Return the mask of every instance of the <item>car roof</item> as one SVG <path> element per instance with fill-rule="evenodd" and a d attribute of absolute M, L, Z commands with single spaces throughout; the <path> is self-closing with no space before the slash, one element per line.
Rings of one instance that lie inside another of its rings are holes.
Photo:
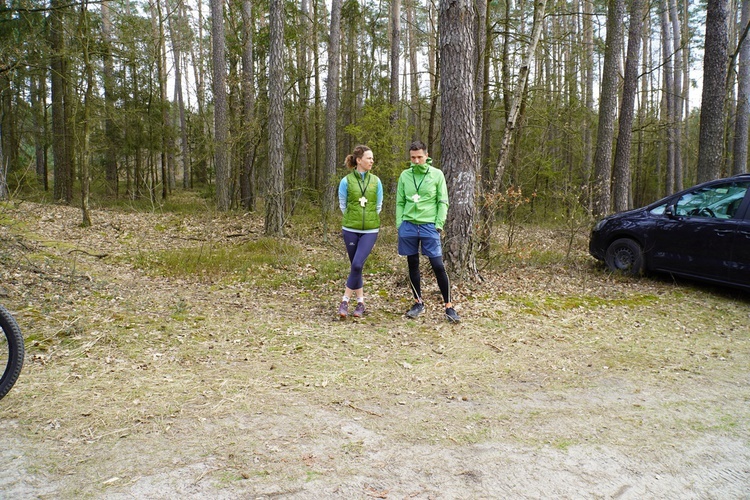
<path fill-rule="evenodd" d="M 646 205 L 643 205 L 635 210 L 649 210 L 659 206 L 664 203 L 669 199 L 673 197 L 693 190 L 694 189 L 704 186 L 709 186 L 717 183 L 729 181 L 750 181 L 750 173 L 743 173 L 732 176 L 723 178 L 718 178 L 693 185 L 678 192 L 673 193 Z"/>

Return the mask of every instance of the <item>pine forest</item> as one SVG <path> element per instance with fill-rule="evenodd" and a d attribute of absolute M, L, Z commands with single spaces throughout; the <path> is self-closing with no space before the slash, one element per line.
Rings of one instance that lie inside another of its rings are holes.
<path fill-rule="evenodd" d="M 584 220 L 642 205 L 700 181 L 747 171 L 750 76 L 750 0 L 660 1 L 444 0 L 439 1 L 269 0 L 123 0 L 77 1 L 4 0 L 0 13 L 0 161 L 0 198 L 34 196 L 82 207 L 84 226 L 89 204 L 103 199 L 166 200 L 177 190 L 198 190 L 220 210 L 259 211 L 269 235 L 283 235 L 284 220 L 300 207 L 315 206 L 334 227 L 334 188 L 343 171 L 343 159 L 358 144 L 367 144 L 374 152 L 376 170 L 386 188 L 386 210 L 390 210 L 397 177 L 408 161 L 408 143 L 420 138 L 447 177 L 451 194 L 470 210 L 449 213 L 450 224 L 477 228 L 467 233 L 480 253 L 494 224 L 516 216 L 525 221 Z"/>

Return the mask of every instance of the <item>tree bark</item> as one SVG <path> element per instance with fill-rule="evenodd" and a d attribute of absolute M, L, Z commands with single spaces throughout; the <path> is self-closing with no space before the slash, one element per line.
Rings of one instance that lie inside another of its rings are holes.
<path fill-rule="evenodd" d="M 727 25 L 728 9 L 727 0 L 708 0 L 703 68 L 703 86 L 701 106 L 697 179 L 699 183 L 720 177 L 724 150 L 724 119 L 725 85 L 727 74 L 728 29 Z"/>
<path fill-rule="evenodd" d="M 682 149 L 683 95 L 682 88 L 683 76 L 682 78 L 683 65 L 682 61 L 683 53 L 682 40 L 678 12 L 675 0 L 668 0 L 670 11 L 670 19 L 672 23 L 673 57 L 673 122 L 671 125 L 673 129 L 674 153 L 674 191 L 680 191 L 683 187 L 684 170 L 682 160 Z"/>
<path fill-rule="evenodd" d="M 190 159 L 187 126 L 182 83 L 183 77 L 182 68 L 183 54 L 182 29 L 176 30 L 172 21 L 173 16 L 168 17 L 173 50 L 175 73 L 175 79 L 174 96 L 177 106 L 178 122 L 180 133 L 180 156 L 182 163 L 182 184 L 185 189 L 189 188 L 190 184 Z M 184 19 L 183 13 L 184 9 L 184 5 L 182 0 L 178 0 L 175 9 L 175 13 L 177 17 L 178 29 L 182 26 Z"/>
<path fill-rule="evenodd" d="M 584 44 L 583 67 L 584 78 L 583 99 L 584 107 L 583 138 L 582 185 L 589 187 L 593 168 L 593 137 L 591 124 L 595 115 L 593 94 L 594 82 L 594 59 L 593 14 L 593 0 L 582 0 L 584 13 L 583 18 L 583 40 Z M 585 201 L 587 209 L 591 212 L 593 200 L 591 191 L 587 189 Z"/>
<path fill-rule="evenodd" d="M 421 125 L 421 105 L 419 97 L 419 75 L 417 51 L 418 53 L 417 28 L 415 21 L 415 13 L 414 0 L 407 2 L 406 9 L 407 13 L 408 39 L 410 78 L 410 101 L 409 126 L 411 130 L 411 135 L 413 140 L 421 140 L 422 136 Z"/>
<path fill-rule="evenodd" d="M 78 31 L 79 40 L 82 46 L 83 70 L 85 77 L 85 90 L 83 106 L 83 116 L 81 144 L 81 164 L 80 173 L 81 191 L 82 227 L 91 227 L 90 209 L 89 211 L 91 153 L 90 148 L 91 122 L 91 102 L 93 94 L 94 74 L 90 57 L 90 39 L 88 23 L 87 0 L 81 4 Z"/>
<path fill-rule="evenodd" d="M 477 72 L 482 71 L 481 87 L 477 87 L 477 91 L 481 91 L 481 126 L 477 125 L 479 149 L 477 161 L 479 177 L 477 181 L 477 187 L 479 203 L 478 211 L 479 217 L 478 241 L 476 247 L 477 256 L 487 259 L 489 255 L 493 224 L 491 219 L 495 217 L 495 213 L 486 196 L 492 186 L 490 153 L 491 155 L 491 133 L 490 118 L 491 106 L 490 83 L 490 67 L 492 44 L 492 31 L 490 23 L 491 2 L 483 0 L 485 11 L 478 24 L 483 25 L 484 32 L 483 41 L 483 57 L 481 57 L 481 67 L 477 66 Z M 481 79 L 477 78 L 478 86 Z"/>
<path fill-rule="evenodd" d="M 212 51 L 215 137 L 214 146 L 214 157 L 216 176 L 216 186 L 217 208 L 221 211 L 227 211 L 230 206 L 230 198 L 229 129 L 227 102 L 225 44 L 223 13 L 223 0 L 210 0 L 212 23 Z"/>
<path fill-rule="evenodd" d="M 191 186 L 193 178 L 200 183 L 208 183 L 208 159 L 210 152 L 208 147 L 210 134 L 209 127 L 209 119 L 206 115 L 206 103 L 205 90 L 206 84 L 204 78 L 204 53 L 199 43 L 197 54 L 191 47 L 191 56 L 196 88 L 196 102 L 198 110 L 198 118 L 200 122 L 202 134 L 201 139 L 198 143 L 197 148 L 197 161 L 191 175 Z M 196 0 L 197 5 L 196 9 L 198 13 L 198 27 L 197 40 L 203 40 L 203 17 L 202 0 Z"/>
<path fill-rule="evenodd" d="M 152 0 L 152 17 L 154 22 L 155 50 L 156 57 L 159 91 L 159 101 L 161 114 L 160 133 L 161 141 L 160 162 L 162 189 L 162 201 L 167 199 L 169 190 L 171 183 L 168 159 L 168 153 L 170 149 L 169 141 L 171 136 L 166 89 L 167 82 L 165 41 L 164 30 L 164 17 L 162 13 L 162 0 Z M 153 10 L 154 3 L 157 9 Z"/>
<path fill-rule="evenodd" d="M 8 199 L 7 173 L 6 166 L 6 161 L 4 156 L 3 149 L 2 140 L 0 140 L 0 202 Z M 0 118 L 0 137 L 2 137 L 3 129 L 2 125 L 2 121 Z"/>
<path fill-rule="evenodd" d="M 109 4 L 109 0 L 104 0 L 101 4 L 102 36 L 103 66 L 103 82 L 105 101 L 105 133 L 107 140 L 105 158 L 105 176 L 110 192 L 117 196 L 119 191 L 118 180 L 117 152 L 116 141 L 116 128 L 114 120 L 115 99 L 114 84 L 115 86 L 112 50 L 112 25 Z"/>
<path fill-rule="evenodd" d="M 38 181 L 45 191 L 48 191 L 47 152 L 47 122 L 46 99 L 46 78 L 41 75 L 31 75 L 31 94 L 33 119 L 35 155 L 36 175 Z"/>
<path fill-rule="evenodd" d="M 251 0 L 243 0 L 242 5 L 243 32 L 242 71 L 243 111 L 244 130 L 243 137 L 243 151 L 242 170 L 240 176 L 240 194 L 242 206 L 249 211 L 255 210 L 256 198 L 255 176 L 254 171 L 256 134 L 258 128 L 255 117 L 255 89 L 254 46 L 253 38 L 254 24 Z"/>
<path fill-rule="evenodd" d="M 531 39 L 523 57 L 519 71 L 517 83 L 506 119 L 505 130 L 500 145 L 500 150 L 496 164 L 492 187 L 492 193 L 497 193 L 500 187 L 504 171 L 510 156 L 510 145 L 515 131 L 528 84 L 528 78 L 536 49 L 542 31 L 546 5 L 546 0 L 536 0 L 534 7 L 534 16 Z"/>
<path fill-rule="evenodd" d="M 434 22 L 436 15 L 434 8 L 434 3 L 430 1 L 429 8 L 429 36 L 428 59 L 430 78 L 430 111 L 428 121 L 427 143 L 428 151 L 435 152 L 434 144 L 435 140 L 435 123 L 437 119 L 437 108 L 439 96 L 440 64 L 440 55 L 437 49 L 440 36 L 435 26 Z"/>
<path fill-rule="evenodd" d="M 477 150 L 475 75 L 475 59 L 466 56 L 475 52 L 474 38 L 475 16 L 471 0 L 441 0 L 439 6 L 440 57 L 445 66 L 440 78 L 442 119 L 441 126 L 441 168 L 445 174 L 450 200 L 449 211 L 446 227 L 447 238 L 445 244 L 446 263 L 457 278 L 478 277 L 473 236 L 475 213 L 475 198 Z"/>
<path fill-rule="evenodd" d="M 69 204 L 72 199 L 73 166 L 69 126 L 71 121 L 69 115 L 70 105 L 67 101 L 69 96 L 68 85 L 68 75 L 64 31 L 64 15 L 66 10 L 63 5 L 61 0 L 52 0 L 51 4 L 53 8 L 50 21 L 51 59 L 52 125 L 52 140 L 54 164 L 54 173 L 53 195 L 55 199 L 64 201 Z"/>
<path fill-rule="evenodd" d="M 741 21 L 740 25 L 745 31 L 741 34 L 739 42 L 739 59 L 737 111 L 735 121 L 735 133 L 732 174 L 735 175 L 747 172 L 748 158 L 748 131 L 750 120 L 750 40 L 747 30 L 750 25 L 750 0 L 742 0 L 741 9 Z"/>
<path fill-rule="evenodd" d="M 594 215 L 598 217 L 609 213 L 610 209 L 611 191 L 612 147 L 616 114 L 619 64 L 622 41 L 622 22 L 625 5 L 624 0 L 608 0 L 607 31 L 604 65 L 600 95 L 598 132 L 594 160 L 595 175 L 593 197 L 593 205 Z"/>
<path fill-rule="evenodd" d="M 299 101 L 300 113 L 297 171 L 296 177 L 300 192 L 309 187 L 311 178 L 310 169 L 309 109 L 310 85 L 310 45 L 309 40 L 311 28 L 309 6 L 309 0 L 300 0 L 299 37 L 297 44 Z"/>
<path fill-rule="evenodd" d="M 400 12 L 401 0 L 391 0 L 390 24 L 391 28 L 390 65 L 390 94 L 389 101 L 391 108 L 391 115 L 390 120 L 392 126 L 399 119 L 398 101 L 399 103 L 399 68 L 400 38 L 401 34 L 400 27 Z"/>
<path fill-rule="evenodd" d="M 675 116 L 674 115 L 673 75 L 672 48 L 673 50 L 672 37 L 672 33 L 670 27 L 668 1 L 662 0 L 661 5 L 661 13 L 660 18 L 661 22 L 662 42 L 662 57 L 665 62 L 663 68 L 663 86 L 664 90 L 662 94 L 663 112 L 663 120 L 666 133 L 666 161 L 665 194 L 669 195 L 675 192 L 675 152 L 674 129 Z"/>
<path fill-rule="evenodd" d="M 268 157 L 270 174 L 269 179 L 269 187 L 266 198 L 265 234 L 271 236 L 283 236 L 284 212 L 284 112 L 283 105 L 284 83 L 284 62 L 283 58 L 284 40 L 284 0 L 271 0 L 269 16 L 270 30 L 269 65 L 269 148 Z"/>
<path fill-rule="evenodd" d="M 338 99 L 340 48 L 341 0 L 332 0 L 330 30 L 328 49 L 328 72 L 326 86 L 326 132 L 325 136 L 326 154 L 323 181 L 324 194 L 322 207 L 324 227 L 324 238 L 327 238 L 329 217 L 335 204 L 336 179 L 337 131 Z"/>
<path fill-rule="evenodd" d="M 631 177 L 630 164 L 634 107 L 638 84 L 641 36 L 643 21 L 643 0 L 631 0 L 627 53 L 624 76 L 624 82 L 619 123 L 618 139 L 616 144 L 614 164 L 613 194 L 614 210 L 617 212 L 629 209 Z"/>

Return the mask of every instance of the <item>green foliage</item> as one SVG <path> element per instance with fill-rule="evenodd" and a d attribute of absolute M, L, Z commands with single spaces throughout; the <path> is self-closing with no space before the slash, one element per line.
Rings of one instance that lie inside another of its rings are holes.
<path fill-rule="evenodd" d="M 121 180 L 130 179 L 124 191 L 152 200 L 134 209 L 164 209 L 152 196 L 164 182 L 159 163 L 162 152 L 179 161 L 186 156 L 191 169 L 189 186 L 206 186 L 205 198 L 212 199 L 213 113 L 210 84 L 210 18 L 203 17 L 200 33 L 196 9 L 161 11 L 163 19 L 151 19 L 155 12 L 143 5 L 112 3 L 112 44 L 103 40 L 101 10 L 90 7 L 88 23 L 80 23 L 81 8 L 66 4 L 60 6 L 66 47 L 62 54 L 69 70 L 70 108 L 76 126 L 68 132 L 78 145 L 83 110 L 81 45 L 90 44 L 98 58 L 110 52 L 116 71 L 110 80 L 103 75 L 104 65 L 96 65 L 97 88 L 89 105 L 92 164 L 92 187 L 106 187 L 105 168 L 116 160 Z M 515 210 L 515 220 L 545 222 L 566 217 L 566 224 L 580 219 L 579 210 L 587 211 L 589 194 L 582 193 L 574 207 L 559 195 L 587 187 L 592 175 L 587 164 L 583 130 L 596 133 L 596 115 L 584 105 L 583 72 L 587 54 L 578 37 L 563 36 L 562 25 L 580 33 L 580 19 L 564 3 L 547 5 L 546 34 L 537 53 L 511 155 L 501 183 L 537 197 Z M 375 153 L 376 171 L 390 190 L 406 161 L 405 145 L 414 134 L 425 135 L 430 121 L 433 126 L 432 156 L 440 164 L 440 124 L 444 117 L 430 81 L 437 68 L 427 62 L 435 56 L 436 44 L 433 6 L 427 1 L 403 7 L 413 9 L 413 24 L 401 23 L 406 48 L 413 44 L 418 54 L 416 109 L 412 109 L 410 67 L 404 66 L 397 109 L 389 105 L 389 3 L 347 0 L 342 4 L 342 103 L 338 150 L 352 143 L 367 143 Z M 32 199 L 50 199 L 34 170 L 37 143 L 46 145 L 48 180 L 54 183 L 49 76 L 50 47 L 47 4 L 38 0 L 12 3 L 0 15 L 0 88 L 2 92 L 3 163 L 8 166 L 10 192 Z M 319 132 L 325 128 L 323 89 L 330 17 L 326 2 L 314 2 L 304 14 L 297 2 L 286 2 L 285 43 L 286 180 L 294 192 L 287 201 L 303 191 L 308 200 L 319 200 L 322 141 Z M 254 83 L 256 123 L 243 123 L 242 104 L 247 95 L 241 77 L 243 40 L 242 2 L 226 2 L 224 16 L 232 122 L 230 145 L 233 166 L 242 165 L 242 148 L 249 137 L 255 155 L 254 172 L 258 194 L 262 198 L 262 180 L 268 168 L 267 142 L 265 137 L 268 39 L 268 1 L 253 2 Z M 506 81 L 501 68 L 514 68 L 527 44 L 534 3 L 490 2 L 488 25 L 491 29 L 489 51 L 489 160 L 496 158 L 505 123 L 506 101 L 516 82 Z M 654 55 L 642 77 L 649 85 L 636 121 L 631 165 L 634 204 L 642 205 L 664 195 L 665 130 L 661 117 L 660 55 Z M 173 96 L 163 101 L 157 66 L 162 41 L 167 52 L 178 46 L 183 55 L 188 151 L 182 152 L 177 132 L 179 120 Z M 685 186 L 694 181 L 697 144 L 698 114 L 695 110 L 685 121 L 683 147 Z M 593 4 L 594 58 L 603 50 L 606 3 L 598 0 Z M 686 47 L 695 42 L 704 9 L 689 2 Z M 298 161 L 303 141 L 308 141 L 308 173 L 297 177 Z M 239 168 L 232 178 L 233 207 L 238 205 Z M 115 192 L 100 189 L 93 201 L 104 204 Z M 407 117 L 413 111 L 419 113 L 419 123 L 411 124 Z M 646 33 L 658 45 L 659 29 Z M 397 111 L 401 119 L 392 124 L 392 112 Z M 306 186 L 296 186 L 298 177 L 306 179 Z M 164 28 L 164 34 L 155 33 L 154 25 Z"/>
<path fill-rule="evenodd" d="M 348 126 L 345 131 L 353 138 L 354 142 L 368 145 L 373 151 L 375 162 L 374 172 L 381 178 L 385 188 L 392 183 L 395 184 L 401 172 L 406 166 L 407 153 L 405 149 L 404 140 L 405 123 L 402 119 L 393 127 L 389 121 L 393 110 L 388 104 L 372 102 L 365 105 L 357 119 L 356 123 Z"/>

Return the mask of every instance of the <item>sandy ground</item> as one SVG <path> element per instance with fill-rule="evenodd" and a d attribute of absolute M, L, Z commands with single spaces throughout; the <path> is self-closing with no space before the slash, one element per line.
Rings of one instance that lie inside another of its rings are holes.
<path fill-rule="evenodd" d="M 153 214 L 139 223 L 169 228 L 135 242 L 123 235 L 140 232 L 128 216 L 97 211 L 94 229 L 78 229 L 76 209 L 24 204 L 10 211 L 27 252 L 48 251 L 65 257 L 65 266 L 34 257 L 33 264 L 5 265 L 0 298 L 17 315 L 26 335 L 40 330 L 27 344 L 26 366 L 17 385 L 0 405 L 0 498 L 234 498 L 345 499 L 619 498 L 750 499 L 750 302 L 742 295 L 698 289 L 682 290 L 664 282 L 647 283 L 636 293 L 631 282 L 612 282 L 598 275 L 578 276 L 576 287 L 649 299 L 644 306 L 588 306 L 530 314 L 515 306 L 507 296 L 540 297 L 540 288 L 512 288 L 510 272 L 500 298 L 490 284 L 461 296 L 462 325 L 447 326 L 434 309 L 414 323 L 401 318 L 402 297 L 374 293 L 365 322 L 335 322 L 328 305 L 339 295 L 334 285 L 325 301 L 301 298 L 290 312 L 289 292 L 255 291 L 251 284 L 213 285 L 149 276 L 116 257 L 133 252 L 132 244 L 153 248 L 196 243 L 192 236 L 239 231 L 230 224 L 204 231 L 197 222 L 171 237 L 172 218 Z M 671 324 L 680 334 L 674 343 L 649 347 L 645 333 L 668 331 Z M 690 323 L 701 303 L 716 313 L 699 324 Z M 648 357 L 639 363 L 614 358 L 627 343 L 629 353 Z M 542 292 L 559 297 L 569 289 L 551 290 L 549 282 Z M 678 296 L 688 312 L 669 306 Z M 67 241 L 70 246 L 47 246 L 50 241 Z"/>

